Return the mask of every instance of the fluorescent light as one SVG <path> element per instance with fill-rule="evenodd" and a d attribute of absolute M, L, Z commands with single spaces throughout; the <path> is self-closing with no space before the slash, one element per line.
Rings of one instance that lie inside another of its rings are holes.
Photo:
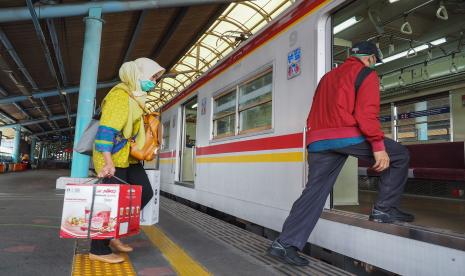
<path fill-rule="evenodd" d="M 405 57 L 410 50 L 411 52 L 411 49 L 410 49 L 400 53 L 387 57 L 383 59 L 383 63 L 387 63 L 397 59 Z M 414 48 L 415 52 L 419 52 L 425 50 L 429 48 L 429 43 L 427 43 L 416 47 Z M 446 42 L 447 42 L 446 38 L 441 38 L 430 42 L 430 45 L 431 44 L 435 46 L 442 44 Z M 378 65 L 382 64 L 380 63 L 376 64 Z"/>
<path fill-rule="evenodd" d="M 197 107 L 197 103 L 196 103 L 190 108 L 196 108 Z"/>
<path fill-rule="evenodd" d="M 354 25 L 359 22 L 364 18 L 360 17 L 358 17 L 354 16 L 350 18 L 335 26 L 333 30 L 333 33 L 336 34 Z"/>
<path fill-rule="evenodd" d="M 400 1 L 398 0 L 389 0 L 389 3 L 394 3 Z"/>
<path fill-rule="evenodd" d="M 443 44 L 443 43 L 447 42 L 446 38 L 441 38 L 436 40 L 435 40 L 429 43 L 431 43 L 431 44 L 436 46 L 437 45 Z"/>

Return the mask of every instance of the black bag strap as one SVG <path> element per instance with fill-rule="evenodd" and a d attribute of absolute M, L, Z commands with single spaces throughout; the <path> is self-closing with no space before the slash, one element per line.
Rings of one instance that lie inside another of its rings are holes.
<path fill-rule="evenodd" d="M 94 203 L 96 192 L 96 190 L 97 184 L 102 183 L 102 179 L 100 178 L 98 178 L 96 182 L 92 184 L 94 184 L 92 190 L 92 196 L 90 212 L 89 217 L 89 221 L 87 227 L 87 238 L 89 239 L 91 238 L 90 235 L 92 221 L 94 208 Z M 93 179 L 90 180 L 83 183 L 87 183 L 93 180 Z"/>
<path fill-rule="evenodd" d="M 99 106 L 95 111 L 94 116 L 93 114 L 93 119 L 96 120 L 100 120 L 101 116 L 102 108 L 102 106 Z"/>
<path fill-rule="evenodd" d="M 370 73 L 374 71 L 374 70 L 368 67 L 364 66 L 360 71 L 357 76 L 356 78 L 355 85 L 355 95 L 357 95 L 360 88 L 363 82 Z"/>

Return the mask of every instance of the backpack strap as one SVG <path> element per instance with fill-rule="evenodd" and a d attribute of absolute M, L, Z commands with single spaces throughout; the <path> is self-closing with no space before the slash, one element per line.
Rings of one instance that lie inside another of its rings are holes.
<path fill-rule="evenodd" d="M 374 71 L 374 70 L 368 67 L 364 66 L 360 71 L 357 76 L 356 78 L 355 85 L 355 94 L 357 95 L 360 88 L 363 82 L 370 73 Z"/>

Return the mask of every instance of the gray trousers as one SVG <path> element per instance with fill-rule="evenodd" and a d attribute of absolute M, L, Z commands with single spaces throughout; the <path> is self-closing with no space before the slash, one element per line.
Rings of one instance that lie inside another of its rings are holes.
<path fill-rule="evenodd" d="M 308 157 L 309 169 L 308 180 L 306 186 L 301 195 L 294 203 L 289 215 L 285 221 L 283 228 L 278 240 L 286 246 L 294 246 L 302 250 L 306 243 L 320 216 L 327 198 L 330 193 L 343 166 L 349 155 L 370 161 L 374 164 L 374 160 L 371 145 L 366 142 L 338 149 L 315 153 L 309 153 Z M 390 158 L 390 167 L 382 173 L 380 177 L 379 194 L 374 207 L 380 210 L 385 211 L 392 207 L 398 207 L 403 190 L 408 177 L 409 155 L 408 150 L 400 144 L 390 139 L 385 138 L 384 142 L 386 150 Z"/>

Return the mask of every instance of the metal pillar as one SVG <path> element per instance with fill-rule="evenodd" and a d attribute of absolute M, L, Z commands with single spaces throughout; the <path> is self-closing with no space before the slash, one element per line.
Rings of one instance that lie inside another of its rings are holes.
<path fill-rule="evenodd" d="M 15 128 L 15 134 L 13 151 L 12 158 L 14 163 L 19 163 L 20 161 L 20 149 L 21 131 L 21 126 L 20 128 L 19 126 Z"/>
<path fill-rule="evenodd" d="M 424 116 L 425 117 L 418 117 L 414 120 L 417 122 L 416 127 L 417 137 L 418 141 L 427 141 L 428 139 L 428 125 L 427 121 L 428 117 Z M 427 109 L 427 103 L 428 102 L 425 101 L 421 102 L 415 103 L 415 111 L 426 111 Z"/>
<path fill-rule="evenodd" d="M 42 160 L 43 158 L 43 154 L 44 146 L 43 142 L 40 142 L 39 153 L 38 157 L 38 161 Z"/>
<path fill-rule="evenodd" d="M 39 19 L 50 18 L 59 18 L 86 15 L 89 9 L 91 9 L 97 5 L 102 8 L 104 13 L 114 13 L 138 10 L 155 9 L 181 7 L 198 5 L 221 4 L 225 4 L 235 2 L 234 0 L 133 0 L 129 1 L 103 1 L 96 3 L 96 1 L 65 4 L 49 5 L 43 5 L 34 7 Z M 0 9 L 0 23 L 27 20 L 31 19 L 31 14 L 27 7 L 15 7 L 9 8 Z"/>
<path fill-rule="evenodd" d="M 83 132 L 91 120 L 94 108 L 94 101 L 96 93 L 97 79 L 100 51 L 101 37 L 103 21 L 101 17 L 102 8 L 89 8 L 89 16 L 85 18 L 86 29 L 85 32 L 81 74 L 79 98 L 75 134 L 74 144 L 77 144 L 80 139 Z M 71 177 L 87 177 L 88 173 L 90 157 L 76 152 L 73 155 L 71 173 Z"/>
<path fill-rule="evenodd" d="M 35 151 L 37 139 L 36 137 L 32 137 L 31 143 L 30 160 L 31 164 L 35 164 Z"/>

